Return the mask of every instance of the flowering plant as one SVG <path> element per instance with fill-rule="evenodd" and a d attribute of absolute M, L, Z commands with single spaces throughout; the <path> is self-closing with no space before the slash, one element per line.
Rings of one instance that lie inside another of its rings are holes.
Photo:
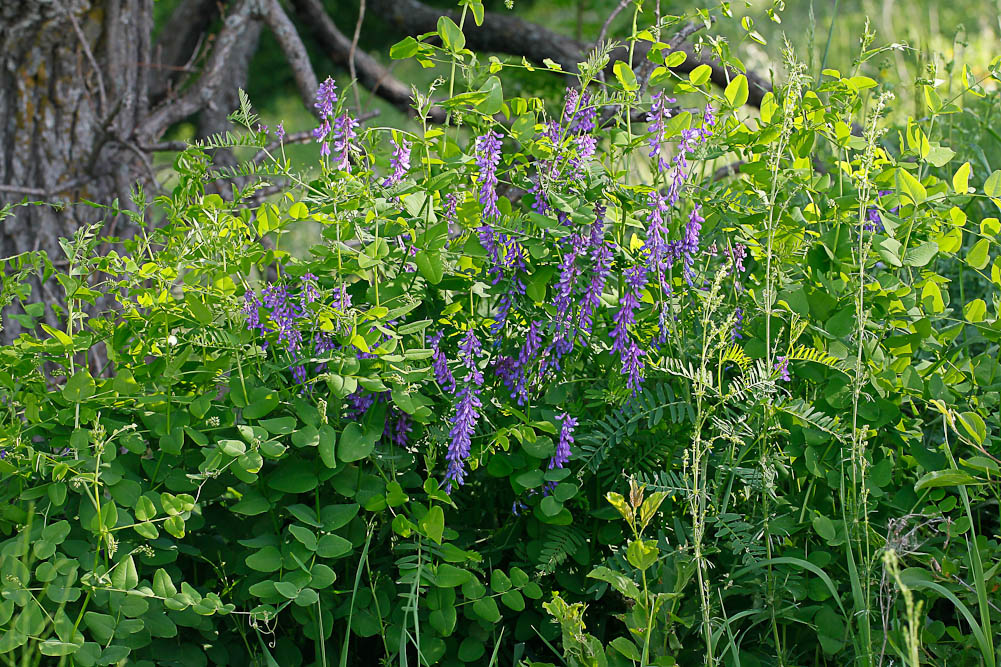
<path fill-rule="evenodd" d="M 2 493 L 0 652 L 68 656 L 81 665 L 206 659 L 219 664 L 372 664 L 372 655 L 390 662 L 481 664 L 487 654 L 544 665 L 552 646 L 570 664 L 721 664 L 819 659 L 875 665 L 882 635 L 902 637 L 890 590 L 917 591 L 950 606 L 950 641 L 933 648 L 944 662 L 972 656 L 995 665 L 993 613 L 984 587 L 997 576 L 998 546 L 982 538 L 996 481 L 997 332 L 983 295 L 1001 282 L 987 267 L 999 223 L 984 211 L 1001 197 L 998 171 L 971 193 L 970 164 L 945 171 L 954 153 L 908 122 L 899 151 L 882 137 L 891 101 L 869 78 L 825 70 L 817 85 L 789 53 L 784 84 L 750 97 L 748 76 L 723 67 L 727 85 L 713 90 L 709 64 L 683 70 L 666 21 L 634 35 L 647 55 L 609 65 L 613 46 L 601 45 L 556 100 L 505 96 L 499 71 L 529 67 L 499 62 L 481 68 L 443 19 L 436 39 L 405 40 L 394 53 L 462 66 L 472 87 L 441 102 L 445 127 L 431 127 L 430 98 L 417 95 L 418 131 L 363 126 L 328 79 L 316 91 L 318 162 L 302 165 L 272 151 L 248 101 L 233 117 L 246 131 L 224 147 L 251 146 L 267 159 L 231 201 L 207 192 L 211 145 L 192 145 L 177 158 L 179 187 L 152 204 L 136 196 L 135 210 L 164 224 L 99 254 L 97 228 L 67 240 L 71 265 L 57 276 L 66 326 L 54 329 L 30 303 L 18 314 L 33 331 L 0 352 L 0 470 L 13 481 Z M 24 274 L 54 267 L 35 255 L 5 274 L 3 294 L 27 302 Z M 890 550 L 914 562 L 904 571 L 884 569 Z M 98 318 L 84 314 L 99 295 L 115 303 Z M 924 83 L 934 119 L 950 110 Z M 283 185 L 278 198 L 264 198 L 271 182 Z"/>

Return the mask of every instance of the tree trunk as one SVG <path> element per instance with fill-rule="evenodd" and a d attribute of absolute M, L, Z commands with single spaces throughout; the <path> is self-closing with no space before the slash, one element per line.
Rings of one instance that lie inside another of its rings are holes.
<path fill-rule="evenodd" d="M 131 206 L 128 195 L 135 181 L 150 175 L 149 157 L 131 138 L 141 118 L 148 112 L 147 89 L 152 21 L 152 0 L 4 0 L 0 5 L 0 205 L 22 201 L 73 202 L 88 200 L 105 206 L 117 198 L 121 207 Z M 46 251 L 56 265 L 67 262 L 58 238 L 71 236 L 79 227 L 105 219 L 105 234 L 129 235 L 124 216 L 113 216 L 106 210 L 78 204 L 59 209 L 51 205 L 15 206 L 12 216 L 0 222 L 0 258 L 35 250 Z M 53 302 L 58 296 L 51 286 L 34 282 L 31 301 Z M 18 323 L 4 316 L 0 342 L 9 342 L 22 330 Z"/>

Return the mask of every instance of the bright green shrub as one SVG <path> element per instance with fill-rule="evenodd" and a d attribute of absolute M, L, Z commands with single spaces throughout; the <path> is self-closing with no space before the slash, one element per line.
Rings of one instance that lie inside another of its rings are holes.
<path fill-rule="evenodd" d="M 36 268 L 63 291 L 60 330 L 43 323 L 0 352 L 4 488 L 0 656 L 33 664 L 66 655 L 65 664 L 475 664 L 566 660 L 567 664 L 865 664 L 917 655 L 946 664 L 996 664 L 998 391 L 997 269 L 991 258 L 1001 225 L 986 213 L 1001 202 L 1001 173 L 958 165 L 944 132 L 960 103 L 925 86 L 931 117 L 886 131 L 891 100 L 868 77 L 826 70 L 817 85 L 788 53 L 785 82 L 748 113 L 748 79 L 736 74 L 724 91 L 712 91 L 704 68 L 682 78 L 663 67 L 616 67 L 603 84 L 604 50 L 583 65 L 566 109 L 504 94 L 501 62 L 479 69 L 455 25 L 441 22 L 442 47 L 406 39 L 393 54 L 458 64 L 471 84 L 444 103 L 453 122 L 416 133 L 355 127 L 325 87 L 328 155 L 313 172 L 288 163 L 245 104 L 234 117 L 245 130 L 179 154 L 174 191 L 150 204 L 137 194 L 134 239 L 103 239 L 95 227 L 66 242 L 66 270 L 37 255 L 7 259 L 3 295 L 24 302 L 23 324 L 43 317 L 20 284 Z M 214 171 L 209 154 L 219 146 L 249 151 L 236 173 Z M 207 184 L 238 174 L 253 178 L 230 199 L 205 193 Z M 677 64 L 679 57 L 647 31 L 652 65 Z M 280 196 L 260 203 L 267 183 L 283 184 Z M 629 117 L 654 105 L 649 125 Z"/>

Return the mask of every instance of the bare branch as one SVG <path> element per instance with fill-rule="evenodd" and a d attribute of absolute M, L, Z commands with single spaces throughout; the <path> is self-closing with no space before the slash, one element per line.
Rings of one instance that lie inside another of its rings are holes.
<path fill-rule="evenodd" d="M 210 25 L 218 12 L 218 0 L 183 0 L 174 11 L 161 30 L 159 39 L 154 47 L 153 74 L 150 78 L 149 95 L 152 102 L 159 103 L 169 92 L 171 87 L 179 79 L 179 75 L 193 71 L 193 66 Z"/>
<path fill-rule="evenodd" d="M 366 0 L 360 0 L 359 11 L 348 57 L 349 70 L 352 81 L 357 81 L 355 58 L 356 53 L 366 9 Z M 355 87 L 354 92 L 356 107 L 356 112 L 361 113 L 361 108 L 360 98 L 357 87 Z"/>
<path fill-rule="evenodd" d="M 608 17 L 604 23 L 595 42 L 595 46 L 600 45 L 604 40 L 608 30 L 611 24 L 619 14 L 632 0 L 620 0 L 619 4 L 618 4 Z"/>
<path fill-rule="evenodd" d="M 346 65 L 350 62 L 354 62 L 358 83 L 389 102 L 402 111 L 413 114 L 413 99 L 411 89 L 394 77 L 385 67 L 369 54 L 360 50 L 355 51 L 352 58 L 352 42 L 339 30 L 325 10 L 320 0 L 293 0 L 292 3 L 298 16 L 303 24 L 309 26 L 315 39 L 320 43 L 331 59 L 337 64 Z M 445 114 L 441 108 L 432 108 L 430 121 L 438 123 L 444 122 Z"/>
<path fill-rule="evenodd" d="M 294 25 L 285 13 L 277 0 L 264 0 L 264 6 L 263 18 L 278 42 L 292 70 L 300 94 L 306 107 L 315 113 L 314 103 L 318 82 L 305 47 Z"/>
<path fill-rule="evenodd" d="M 558 62 L 566 72 L 576 72 L 578 63 L 584 61 L 592 45 L 552 31 L 535 23 L 511 15 L 487 12 L 482 26 L 468 25 L 464 29 L 467 47 L 476 50 L 521 56 L 540 64 L 547 59 Z M 369 0 L 376 12 L 403 33 L 413 35 L 436 31 L 438 16 L 446 15 L 458 22 L 459 12 L 430 7 L 419 0 Z M 688 56 L 687 61 L 672 70 L 686 74 L 704 63 L 711 67 L 711 82 L 724 88 L 734 75 L 719 63 L 695 53 L 694 48 L 687 44 L 678 44 L 676 48 L 684 49 Z M 749 87 L 748 105 L 759 106 L 763 95 L 772 88 L 766 79 L 752 72 L 747 72 Z M 620 47 L 610 54 L 609 67 L 617 60 L 625 60 L 628 56 L 628 48 Z M 636 58 L 645 58 L 650 48 L 650 43 L 638 42 L 633 49 Z"/>
<path fill-rule="evenodd" d="M 202 109 L 216 94 L 228 70 L 227 62 L 232 51 L 243 37 L 251 21 L 250 0 L 239 0 L 225 20 L 223 27 L 216 38 L 214 47 L 200 77 L 194 82 L 178 97 L 167 100 L 155 108 L 144 118 L 136 132 L 137 143 L 144 145 L 151 144 L 172 124 L 185 118 Z"/>

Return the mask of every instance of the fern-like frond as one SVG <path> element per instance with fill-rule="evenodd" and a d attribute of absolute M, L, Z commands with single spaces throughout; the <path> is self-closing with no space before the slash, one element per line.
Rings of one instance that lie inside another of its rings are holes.
<path fill-rule="evenodd" d="M 585 543 L 586 535 L 579 527 L 571 526 L 559 526 L 551 527 L 547 530 L 545 540 L 537 561 L 537 569 L 544 574 L 551 574 Z"/>
<path fill-rule="evenodd" d="M 742 372 L 746 372 L 752 365 L 752 361 L 738 344 L 731 344 L 725 351 L 721 359 L 722 363 L 732 362 L 737 364 Z"/>
<path fill-rule="evenodd" d="M 847 372 L 843 361 L 824 352 L 815 348 L 805 345 L 799 345 L 792 350 L 788 355 L 788 361 L 810 361 L 822 364 L 826 366 Z"/>

